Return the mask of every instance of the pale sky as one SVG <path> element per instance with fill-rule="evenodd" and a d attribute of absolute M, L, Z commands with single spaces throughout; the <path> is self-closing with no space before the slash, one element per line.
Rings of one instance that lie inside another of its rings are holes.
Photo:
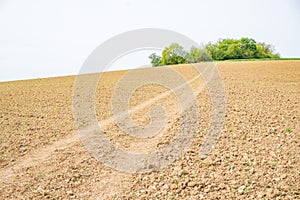
<path fill-rule="evenodd" d="M 282 57 L 300 57 L 300 1 L 294 0 L 208 0 L 204 1 L 196 0 L 106 0 L 50 0 L 46 1 L 36 0 L 0 0 L 0 81 L 17 80 L 77 74 L 81 66 L 90 53 L 103 42 L 114 36 L 126 31 L 142 28 L 159 28 L 172 30 L 185 35 L 200 44 L 211 41 L 215 42 L 220 38 L 230 38 L 251 37 L 257 41 L 273 44 Z M 124 69 L 151 63 L 147 57 L 150 52 L 132 54 L 119 60 L 114 64 L 112 69 Z"/>

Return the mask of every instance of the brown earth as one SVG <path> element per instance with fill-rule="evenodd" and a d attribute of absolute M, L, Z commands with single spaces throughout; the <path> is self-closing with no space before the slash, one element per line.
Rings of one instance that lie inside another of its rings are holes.
<path fill-rule="evenodd" d="M 210 107 L 210 97 L 201 77 L 190 84 L 198 98 L 198 104 L 201 114 L 199 129 L 189 151 L 166 168 L 151 173 L 133 174 L 116 171 L 102 164 L 90 155 L 77 137 L 72 112 L 72 94 L 75 76 L 0 83 L 0 142 L 0 199 L 30 199 L 35 198 L 70 199 L 208 199 L 300 199 L 300 123 L 299 109 L 300 95 L 300 61 L 271 61 L 249 62 L 221 62 L 217 64 L 227 94 L 226 116 L 222 134 L 212 153 L 204 160 L 199 159 L 198 153 L 209 126 Z M 111 96 L 118 81 L 126 71 L 104 73 L 98 86 L 96 100 L 96 111 L 99 122 L 111 142 L 128 151 L 148 152 L 169 144 L 178 129 L 178 103 L 174 94 L 170 93 L 164 96 L 168 90 L 164 87 L 152 84 L 139 88 L 132 94 L 129 107 L 132 119 L 138 124 L 145 127 L 150 121 L 148 112 L 151 105 L 158 103 L 164 107 L 167 113 L 167 125 L 161 134 L 151 139 L 138 139 L 129 137 L 118 128 L 112 119 Z M 177 66 L 173 68 L 190 80 L 198 74 L 191 66 Z M 147 76 L 149 69 L 145 69 L 141 76 Z M 156 73 L 162 72 L 158 67 Z"/>

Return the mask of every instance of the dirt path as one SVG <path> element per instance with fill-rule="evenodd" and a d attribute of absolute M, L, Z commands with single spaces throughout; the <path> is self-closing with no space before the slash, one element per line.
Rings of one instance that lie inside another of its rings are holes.
<path fill-rule="evenodd" d="M 2 169 L 0 169 L 0 178 L 3 182 L 4 179 L 6 181 L 14 176 L 16 171 L 18 171 L 23 168 L 31 167 L 32 166 L 37 165 L 45 160 L 56 150 L 62 150 L 70 146 L 75 142 L 79 140 L 77 134 L 76 135 L 72 135 L 69 137 L 61 139 L 51 145 L 36 149 L 31 152 L 23 157 L 23 158 L 19 160 L 12 166 Z"/>

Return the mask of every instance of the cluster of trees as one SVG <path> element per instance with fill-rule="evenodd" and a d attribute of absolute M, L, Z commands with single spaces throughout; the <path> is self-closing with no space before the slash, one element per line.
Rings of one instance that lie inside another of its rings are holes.
<path fill-rule="evenodd" d="M 216 43 L 208 43 L 205 47 L 201 48 L 192 47 L 189 52 L 185 51 L 181 45 L 174 43 L 167 47 L 163 50 L 161 56 L 154 53 L 149 56 L 151 60 L 151 64 L 154 66 L 167 65 L 178 64 L 191 63 L 195 63 L 205 61 L 219 60 L 238 59 L 268 58 L 280 58 L 279 54 L 274 53 L 274 49 L 272 45 L 263 43 L 257 43 L 254 39 L 248 38 L 243 38 L 239 39 L 221 39 Z"/>
<path fill-rule="evenodd" d="M 195 63 L 203 61 L 211 61 L 211 57 L 206 50 L 207 49 L 192 47 L 189 52 L 185 51 L 183 47 L 176 43 L 174 43 L 169 46 L 165 48 L 162 52 L 161 56 L 154 53 L 149 56 L 150 57 L 152 66 L 170 65 L 174 64 Z"/>
<path fill-rule="evenodd" d="M 240 39 L 223 39 L 214 44 L 210 43 L 206 45 L 206 49 L 209 53 L 213 60 L 217 60 L 238 59 L 243 59 L 264 58 L 279 58 L 279 54 L 275 54 L 273 46 L 268 44 L 262 43 L 257 43 L 254 39 L 248 38 L 242 38 Z"/>

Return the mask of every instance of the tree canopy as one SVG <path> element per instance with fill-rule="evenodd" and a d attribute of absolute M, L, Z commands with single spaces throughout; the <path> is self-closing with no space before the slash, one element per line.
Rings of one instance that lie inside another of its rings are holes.
<path fill-rule="evenodd" d="M 176 43 L 174 43 L 167 47 L 162 51 L 162 55 L 161 64 L 163 65 L 178 64 L 182 64 L 186 63 L 187 60 L 186 59 L 188 53 L 185 51 L 184 51 L 183 47 Z"/>
<path fill-rule="evenodd" d="M 174 43 L 167 47 L 163 50 L 161 56 L 154 53 L 149 56 L 150 59 L 153 66 L 168 65 L 176 64 L 193 63 L 206 61 L 217 60 L 240 59 L 266 58 L 280 58 L 279 54 L 274 53 L 274 49 L 272 45 L 261 42 L 257 43 L 254 39 L 250 38 L 243 38 L 239 39 L 221 39 L 214 43 L 211 42 L 202 48 L 192 47 L 188 53 L 183 47 L 176 43 Z"/>

